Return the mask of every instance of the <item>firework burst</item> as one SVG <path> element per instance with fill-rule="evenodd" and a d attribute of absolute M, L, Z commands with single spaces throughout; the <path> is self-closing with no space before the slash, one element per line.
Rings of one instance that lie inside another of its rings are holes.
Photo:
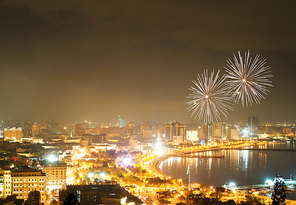
<path fill-rule="evenodd" d="M 185 103 L 190 106 L 186 109 L 192 112 L 190 117 L 198 118 L 198 120 L 203 120 L 204 123 L 208 123 L 216 121 L 220 121 L 222 114 L 226 118 L 228 113 L 227 111 L 228 109 L 232 110 L 232 100 L 231 96 L 228 92 L 228 88 L 225 85 L 225 80 L 226 76 L 225 75 L 221 78 L 219 78 L 219 69 L 216 75 L 214 70 L 209 74 L 207 69 L 202 74 L 198 74 L 197 80 L 192 81 L 196 87 L 190 86 L 189 90 L 193 92 L 186 97 L 193 99 Z"/>
<path fill-rule="evenodd" d="M 264 95 L 266 95 L 269 91 L 265 86 L 272 86 L 272 82 L 268 79 L 274 76 L 271 74 L 270 67 L 266 65 L 266 60 L 259 60 L 260 55 L 257 54 L 253 60 L 251 56 L 249 51 L 245 53 L 244 59 L 238 51 L 238 58 L 234 55 L 232 62 L 229 58 L 227 61 L 227 67 L 224 67 L 227 73 L 228 73 L 227 77 L 226 82 L 229 87 L 229 92 L 231 92 L 236 104 L 237 103 L 241 102 L 242 106 L 250 104 L 251 106 L 255 101 L 258 105 L 261 99 L 264 99 Z"/>

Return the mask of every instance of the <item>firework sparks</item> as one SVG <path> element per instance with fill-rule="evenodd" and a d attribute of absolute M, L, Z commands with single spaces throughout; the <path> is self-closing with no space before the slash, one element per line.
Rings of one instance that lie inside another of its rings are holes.
<path fill-rule="evenodd" d="M 251 106 L 255 101 L 258 105 L 261 99 L 265 99 L 263 95 L 267 95 L 269 91 L 265 86 L 273 86 L 269 78 L 273 77 L 270 70 L 270 67 L 265 65 L 267 60 L 259 60 L 260 55 L 256 55 L 253 61 L 249 51 L 245 53 L 245 54 L 244 60 L 239 51 L 238 54 L 238 58 L 234 55 L 232 62 L 229 58 L 227 61 L 227 67 L 224 67 L 228 75 L 226 81 L 229 87 L 229 91 L 232 93 L 232 97 L 235 99 L 235 103 L 239 103 L 241 101 L 242 106 L 250 104 Z"/>
<path fill-rule="evenodd" d="M 228 109 L 232 110 L 232 100 L 231 96 L 228 92 L 228 88 L 225 85 L 225 81 L 226 75 L 219 79 L 219 69 L 216 75 L 214 69 L 209 76 L 208 70 L 205 70 L 202 75 L 198 74 L 197 80 L 192 81 L 196 87 L 190 86 L 189 90 L 193 91 L 191 92 L 187 98 L 193 99 L 185 103 L 189 105 L 187 110 L 192 112 L 191 117 L 197 118 L 204 121 L 204 123 L 208 123 L 216 121 L 220 121 L 222 114 L 226 118 L 228 113 L 227 111 Z"/>

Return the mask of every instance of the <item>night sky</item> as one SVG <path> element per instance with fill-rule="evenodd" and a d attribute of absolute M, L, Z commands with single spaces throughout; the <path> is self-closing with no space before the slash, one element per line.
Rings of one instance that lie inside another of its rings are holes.
<path fill-rule="evenodd" d="M 117 121 L 119 114 L 129 122 L 142 122 L 146 121 L 165 122 L 173 121 L 188 122 L 196 122 L 186 110 L 186 98 L 190 92 L 188 89 L 194 79 L 206 69 L 219 69 L 223 72 L 226 61 L 239 51 L 244 52 L 249 49 L 253 57 L 260 53 L 260 59 L 266 59 L 274 76 L 272 79 L 274 87 L 269 88 L 270 92 L 260 104 L 244 107 L 239 104 L 234 106 L 234 111 L 230 111 L 227 122 L 246 121 L 248 116 L 258 116 L 260 121 L 296 121 L 296 8 L 296 0 L 280 1 L 208 1 L 160 0 L 134 1 L 62 0 L 41 1 L 25 0 L 0 0 L 0 118 L 16 120 L 44 120 L 48 119 L 59 120 Z"/>

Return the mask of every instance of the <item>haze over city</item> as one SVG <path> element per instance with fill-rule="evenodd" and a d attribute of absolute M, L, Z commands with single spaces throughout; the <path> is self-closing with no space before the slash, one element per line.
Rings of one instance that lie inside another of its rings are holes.
<path fill-rule="evenodd" d="M 239 104 L 234 106 L 234 111 L 230 111 L 227 121 L 247 121 L 248 116 L 258 116 L 260 121 L 295 121 L 296 108 L 295 103 L 296 74 L 295 63 L 296 47 L 295 32 L 296 26 L 295 1 L 230 1 L 224 2 L 172 1 L 18 1 L 0 1 L 0 85 L 0 118 L 12 120 L 44 120 L 48 119 L 65 120 L 118 121 L 118 114 L 128 122 L 142 122 L 147 121 L 168 122 L 177 120 L 183 122 L 196 122 L 186 110 L 186 96 L 190 93 L 188 89 L 199 73 L 206 69 L 220 69 L 223 73 L 227 58 L 232 59 L 233 53 L 250 51 L 252 57 L 260 53 L 260 59 L 266 59 L 273 75 L 272 81 L 274 87 L 269 88 L 270 92 L 260 104 L 244 107 Z"/>
<path fill-rule="evenodd" d="M 0 204 L 61 205 L 86 205 L 109 204 L 138 205 L 198 205 L 296 204 L 296 137 L 295 133 L 296 113 L 296 71 L 295 67 L 296 45 L 296 1 L 254 0 L 245 1 L 149 0 L 86 0 L 41 1 L 37 0 L 0 0 Z"/>

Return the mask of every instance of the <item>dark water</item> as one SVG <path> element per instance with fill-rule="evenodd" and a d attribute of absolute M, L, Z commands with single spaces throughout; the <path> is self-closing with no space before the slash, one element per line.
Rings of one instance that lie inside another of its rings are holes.
<path fill-rule="evenodd" d="M 285 144 L 268 144 L 261 146 L 262 150 L 229 150 L 213 152 L 208 152 L 216 155 L 221 154 L 225 156 L 224 158 L 180 158 L 176 157 L 170 158 L 162 162 L 160 165 L 161 170 L 168 175 L 173 177 L 187 180 L 188 176 L 186 173 L 188 165 L 190 164 L 191 183 L 204 183 L 208 186 L 213 186 L 215 187 L 220 186 L 226 183 L 235 182 L 237 186 L 257 184 L 265 183 L 267 179 L 273 180 L 276 174 L 280 175 L 286 179 L 291 178 L 296 181 L 296 147 L 295 146 L 296 142 L 288 142 Z M 271 149 L 293 149 L 294 151 L 267 151 L 266 148 Z"/>

